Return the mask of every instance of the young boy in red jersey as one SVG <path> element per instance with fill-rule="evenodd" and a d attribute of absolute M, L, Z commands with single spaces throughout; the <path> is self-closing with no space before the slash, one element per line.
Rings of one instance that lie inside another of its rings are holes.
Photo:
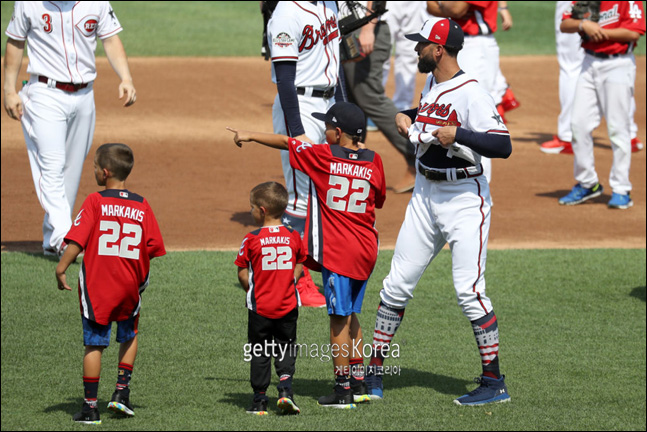
<path fill-rule="evenodd" d="M 291 166 L 305 173 L 311 178 L 311 191 L 304 239 L 308 255 L 307 266 L 322 272 L 326 299 L 330 321 L 330 337 L 335 373 L 335 389 L 332 394 L 318 399 L 319 406 L 354 409 L 355 403 L 369 400 L 363 380 L 363 358 L 361 350 L 353 349 L 362 345 L 362 330 L 356 315 L 360 313 L 367 281 L 374 268 L 378 251 L 378 234 L 375 228 L 375 209 L 383 206 L 386 194 L 384 173 L 381 158 L 377 153 L 363 148 L 360 139 L 366 123 L 363 111 L 354 104 L 341 102 L 332 106 L 327 113 L 312 113 L 313 117 L 325 121 L 327 144 L 312 144 L 296 140 L 287 136 L 227 129 L 235 133 L 234 141 L 239 147 L 244 142 L 256 142 L 273 148 L 289 150 Z"/>
<path fill-rule="evenodd" d="M 71 287 L 67 284 L 65 271 L 81 252 L 85 251 L 79 275 L 78 289 L 82 316 L 85 353 L 83 361 L 83 376 L 85 399 L 82 410 L 73 417 L 74 421 L 87 424 L 101 424 L 97 401 L 102 352 L 110 344 L 111 322 L 117 321 L 117 333 L 116 340 L 120 343 L 117 385 L 107 408 L 133 417 L 134 412 L 129 400 L 129 385 L 138 347 L 137 336 L 139 314 L 141 305 L 141 294 L 148 285 L 149 279 L 150 259 L 161 256 L 166 253 L 159 227 L 152 210 L 144 198 L 127 190 L 124 184 L 134 164 L 133 151 L 125 144 L 112 143 L 102 145 L 97 149 L 94 161 L 94 173 L 98 186 L 105 186 L 105 190 L 91 194 L 86 199 L 65 239 L 67 247 L 56 268 L 56 276 L 59 289 L 71 291 Z"/>
<path fill-rule="evenodd" d="M 252 404 L 247 413 L 266 416 L 268 400 L 266 392 L 271 380 L 271 358 L 275 356 L 275 368 L 279 377 L 277 406 L 283 414 L 298 414 L 300 410 L 294 401 L 292 381 L 295 370 L 298 309 L 300 302 L 295 280 L 301 274 L 306 255 L 299 232 L 282 225 L 281 218 L 288 204 L 288 192 L 280 183 L 267 182 L 254 187 L 250 193 L 251 214 L 256 224 L 262 226 L 245 237 L 234 263 L 238 266 L 238 279 L 247 294 L 248 320 L 248 345 L 251 354 L 250 379 L 254 394 Z"/>

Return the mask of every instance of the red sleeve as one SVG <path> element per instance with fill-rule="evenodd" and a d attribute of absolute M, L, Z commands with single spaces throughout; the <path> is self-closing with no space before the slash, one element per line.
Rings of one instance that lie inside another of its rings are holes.
<path fill-rule="evenodd" d="M 378 168 L 381 175 L 381 186 L 378 186 L 378 190 L 375 197 L 375 207 L 382 209 L 386 198 L 386 184 L 384 171 L 381 157 L 376 152 L 374 162 Z"/>
<path fill-rule="evenodd" d="M 324 166 L 324 160 L 319 156 L 323 153 L 330 155 L 330 149 L 328 144 L 311 144 L 302 142 L 295 139 L 290 139 L 288 144 L 290 155 L 290 163 L 292 167 L 301 171 L 307 174 L 312 171 L 322 169 L 327 170 L 328 168 Z"/>
<path fill-rule="evenodd" d="M 235 260 L 235 265 L 242 268 L 248 268 L 250 260 L 249 255 L 248 242 L 250 238 L 248 234 L 243 240 L 241 244 L 240 248 Z"/>
<path fill-rule="evenodd" d="M 96 192 L 88 196 L 85 200 L 69 231 L 65 237 L 65 242 L 73 241 L 81 246 L 85 250 L 87 246 L 94 228 L 96 219 L 96 209 L 99 196 Z"/>
<path fill-rule="evenodd" d="M 307 251 L 299 233 L 296 230 L 292 232 L 292 237 L 295 245 L 296 259 L 296 263 L 304 263 L 307 258 Z"/>
<path fill-rule="evenodd" d="M 147 236 L 146 243 L 149 258 L 159 257 L 165 255 L 166 252 L 161 233 L 158 223 L 152 209 L 146 200 L 143 200 L 147 208 L 146 212 L 148 216 L 146 219 L 148 225 L 146 229 Z"/>
<path fill-rule="evenodd" d="M 643 6 L 643 1 L 635 1 L 633 2 L 618 2 L 623 10 L 620 13 L 622 20 L 620 27 L 639 33 L 641 36 L 645 34 L 646 28 L 646 24 Z"/>
<path fill-rule="evenodd" d="M 573 1 L 572 0 L 571 4 L 566 10 L 562 16 L 562 21 L 572 18 L 572 13 L 573 5 L 577 2 Z"/>

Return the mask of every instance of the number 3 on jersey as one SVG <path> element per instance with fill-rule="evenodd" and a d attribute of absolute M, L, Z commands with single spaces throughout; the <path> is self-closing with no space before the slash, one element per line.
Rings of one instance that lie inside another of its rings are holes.
<path fill-rule="evenodd" d="M 107 232 L 99 237 L 99 245 L 98 250 L 99 255 L 108 256 L 119 256 L 117 257 L 139 260 L 140 249 L 136 247 L 140 245 L 142 237 L 142 229 L 140 225 L 124 223 L 122 228 L 118 222 L 105 220 L 100 222 L 100 232 Z M 122 232 L 125 236 L 121 238 Z M 131 236 L 128 234 L 134 234 Z"/>
<path fill-rule="evenodd" d="M 351 182 L 348 178 L 334 175 L 330 175 L 329 182 L 329 186 L 339 186 L 339 188 L 332 188 L 328 190 L 326 202 L 329 208 L 340 211 L 347 211 L 351 213 L 366 213 L 366 200 L 370 192 L 370 183 L 363 179 L 354 178 Z M 355 191 L 346 199 L 351 189 Z"/>

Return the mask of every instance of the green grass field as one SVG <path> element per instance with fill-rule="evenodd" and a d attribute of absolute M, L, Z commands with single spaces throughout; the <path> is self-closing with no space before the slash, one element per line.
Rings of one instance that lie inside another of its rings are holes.
<path fill-rule="evenodd" d="M 253 1 L 237 2 L 228 1 L 212 2 L 185 1 L 176 2 L 111 1 L 112 6 L 125 30 L 120 34 L 129 56 L 260 56 L 260 45 L 262 37 L 262 20 L 258 3 Z M 501 49 L 501 55 L 555 55 L 554 16 L 554 2 L 516 1 L 508 4 L 515 24 L 509 32 L 499 31 L 496 36 Z M 5 31 L 13 10 L 13 1 L 2 1 L 2 54 L 4 55 L 6 40 Z M 636 54 L 645 55 L 645 40 L 641 37 Z"/>
<path fill-rule="evenodd" d="M 400 375 L 385 377 L 386 400 L 363 406 L 352 412 L 332 412 L 316 406 L 316 398 L 332 390 L 332 364 L 323 356 L 308 355 L 298 359 L 295 381 L 296 400 L 303 412 L 299 417 L 249 416 L 244 413 L 252 395 L 248 380 L 249 364 L 243 361 L 243 346 L 246 341 L 246 310 L 233 263 L 235 252 L 177 252 L 153 261 L 151 285 L 145 294 L 140 328 L 140 350 L 132 380 L 132 399 L 137 415 L 131 419 L 119 419 L 105 409 L 116 380 L 117 346 L 106 349 L 99 395 L 103 424 L 97 430 L 186 430 L 190 429 L 335 430 L 393 429 L 446 430 L 645 430 L 645 319 L 645 249 L 639 250 L 584 250 L 490 251 L 487 270 L 488 294 L 493 299 L 501 333 L 501 363 L 512 398 L 512 403 L 485 407 L 455 407 L 452 399 L 475 387 L 471 380 L 480 373 L 479 358 L 470 326 L 457 306 L 451 283 L 449 252 L 444 251 L 432 264 L 422 279 L 394 341 L 400 345 L 400 357 L 387 363 L 400 368 Z M 72 424 L 71 416 L 82 402 L 81 360 L 83 349 L 77 293 L 58 292 L 54 279 L 55 261 L 31 254 L 2 253 L 2 430 L 42 430 L 83 429 Z M 323 346 L 328 341 L 328 319 L 323 309 L 301 308 L 298 335 L 300 344 Z M 388 273 L 392 252 L 381 252 L 378 265 L 368 287 L 361 322 L 370 343 L 382 278 Z M 79 263 L 68 269 L 68 280 L 77 282 Z M 272 377 L 271 402 L 276 403 L 276 377 Z"/>

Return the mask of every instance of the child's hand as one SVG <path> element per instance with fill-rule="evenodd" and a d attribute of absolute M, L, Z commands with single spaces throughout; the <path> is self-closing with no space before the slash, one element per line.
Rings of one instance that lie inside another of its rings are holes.
<path fill-rule="evenodd" d="M 239 131 L 235 129 L 229 127 L 225 128 L 235 134 L 234 139 L 235 144 L 239 147 L 242 147 L 242 143 L 251 141 L 250 136 L 249 138 L 249 133 L 245 131 Z"/>
<path fill-rule="evenodd" d="M 57 271 L 56 276 L 59 290 L 66 290 L 70 291 L 73 289 L 67 284 L 66 280 L 66 276 L 64 272 L 61 274 Z"/>

